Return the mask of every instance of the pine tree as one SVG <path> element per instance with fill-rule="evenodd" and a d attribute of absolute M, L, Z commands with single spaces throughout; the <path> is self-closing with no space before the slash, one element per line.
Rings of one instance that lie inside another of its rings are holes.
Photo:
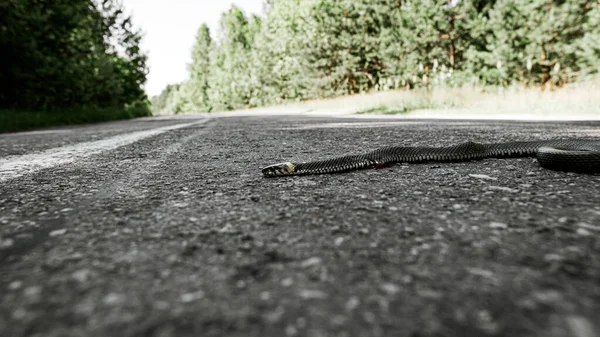
<path fill-rule="evenodd" d="M 597 1 L 583 0 L 560 1 L 554 0 L 537 0 L 530 3 L 528 30 L 529 34 L 528 39 L 531 43 L 526 48 L 527 55 L 537 59 L 532 70 L 533 82 L 542 84 L 561 85 L 573 81 L 581 69 L 574 46 L 587 33 L 584 27 L 590 17 L 588 15 L 592 5 L 597 6 Z"/>
<path fill-rule="evenodd" d="M 208 26 L 204 23 L 200 27 L 196 36 L 196 42 L 193 48 L 192 55 L 192 63 L 187 67 L 190 74 L 190 79 L 183 83 L 180 89 L 182 91 L 181 95 L 185 97 L 189 103 L 187 107 L 183 108 L 185 112 L 208 112 L 212 110 L 208 97 L 210 68 L 211 70 L 210 57 L 210 53 L 213 47 L 213 43 Z"/>
<path fill-rule="evenodd" d="M 594 2 L 587 0 L 557 1 L 548 0 L 499 0 L 490 11 L 488 48 L 479 54 L 482 79 L 484 83 L 496 85 L 506 85 L 517 82 L 527 85 L 560 85 L 574 81 L 583 69 L 591 69 L 588 65 L 582 64 L 576 46 L 584 46 L 593 40 L 593 34 L 598 31 L 598 26 L 593 26 L 594 9 L 598 8 Z M 592 38 L 585 42 L 581 41 Z"/>
<path fill-rule="evenodd" d="M 152 111 L 153 115 L 176 113 L 172 111 L 174 96 L 178 90 L 180 85 L 178 84 L 173 85 L 169 84 L 164 88 L 160 94 L 151 98 L 152 107 Z"/>
<path fill-rule="evenodd" d="M 316 83 L 321 89 L 321 96 L 331 96 L 341 94 L 350 94 L 369 91 L 374 88 L 379 86 L 384 65 L 379 53 L 380 39 L 381 30 L 390 26 L 389 7 L 398 1 L 392 0 L 361 0 L 357 1 L 341 0 L 339 1 L 321 1 L 312 9 L 318 37 L 309 41 L 309 59 L 321 76 L 320 81 Z"/>
<path fill-rule="evenodd" d="M 255 37 L 252 59 L 253 96 L 251 101 L 253 105 L 260 105 L 278 103 L 288 100 L 296 100 L 309 97 L 314 89 L 311 81 L 315 76 L 312 67 L 305 55 L 307 51 L 307 42 L 315 38 L 314 22 L 311 18 L 311 9 L 319 0 L 272 0 L 267 3 L 267 13 L 260 30 Z"/>
<path fill-rule="evenodd" d="M 250 50 L 252 38 L 248 34 L 248 20 L 244 14 L 239 8 L 233 6 L 230 10 L 222 15 L 220 22 L 220 36 L 215 50 L 212 56 L 211 66 L 211 70 L 208 93 L 211 104 L 216 110 L 226 110 L 249 107 L 252 94 L 251 79 L 249 66 Z"/>
<path fill-rule="evenodd" d="M 268 0 L 265 5 L 265 18 L 254 16 L 249 19 L 235 6 L 221 17 L 220 35 L 211 46 L 208 30 L 198 34 L 198 46 L 204 42 L 203 47 L 194 50 L 194 61 L 190 68 L 190 76 L 169 99 L 173 111 L 199 111 L 198 105 L 208 99 L 209 105 L 222 110 L 308 99 L 403 87 L 459 86 L 463 85 L 504 86 L 520 83 L 528 85 L 562 85 L 599 72 L 600 59 L 600 3 L 591 0 L 346 0 Z"/>
<path fill-rule="evenodd" d="M 574 73 L 575 78 L 584 78 L 600 73 L 600 1 L 595 4 L 592 2 L 585 5 L 585 6 L 589 6 L 589 10 L 586 14 L 587 18 L 582 25 L 582 30 L 584 31 L 584 35 L 573 44 L 573 52 L 576 58 L 578 72 Z"/>
<path fill-rule="evenodd" d="M 479 9 L 468 1 L 455 2 L 450 0 L 426 0 L 417 2 L 411 1 L 398 2 L 393 16 L 394 24 L 384 32 L 382 53 L 385 57 L 387 66 L 387 73 L 394 78 L 394 83 L 409 87 L 420 86 L 428 86 L 433 83 L 439 85 L 460 84 L 456 74 L 464 74 L 464 70 L 467 65 L 466 58 L 467 51 L 473 43 L 480 43 L 478 35 L 473 29 L 478 26 L 474 21 L 480 18 L 487 7 L 483 6 Z"/>

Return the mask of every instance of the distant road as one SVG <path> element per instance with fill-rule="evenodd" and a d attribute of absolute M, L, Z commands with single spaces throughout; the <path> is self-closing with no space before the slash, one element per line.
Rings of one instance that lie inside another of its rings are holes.
<path fill-rule="evenodd" d="M 443 146 L 468 141 L 486 142 L 573 137 L 600 138 L 600 122 L 531 122 L 330 117 L 320 116 L 219 116 L 164 117 L 0 135 L 0 336 L 367 336 L 501 335 L 596 336 L 600 331 L 596 317 L 600 306 L 600 176 L 547 171 L 531 159 L 494 159 L 462 163 L 405 165 L 333 175 L 270 179 L 261 177 L 260 167 L 287 160 L 304 161 L 362 152 L 389 145 Z"/>

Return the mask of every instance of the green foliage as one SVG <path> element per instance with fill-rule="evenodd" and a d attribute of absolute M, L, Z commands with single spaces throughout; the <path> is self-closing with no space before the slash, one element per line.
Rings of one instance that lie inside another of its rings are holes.
<path fill-rule="evenodd" d="M 221 17 L 220 35 L 212 42 L 206 28 L 201 27 L 193 54 L 194 66 L 190 67 L 190 79 L 184 82 L 177 91 L 170 91 L 169 102 L 164 108 L 173 112 L 224 110 L 250 107 L 284 102 L 400 88 L 482 86 L 560 86 L 592 76 L 600 71 L 600 2 L 592 0 L 396 0 L 267 0 L 264 17 L 247 17 L 235 6 Z"/>
<path fill-rule="evenodd" d="M 208 90 L 208 95 L 212 106 L 218 110 L 226 110 L 245 107 L 249 106 L 252 95 L 250 64 L 251 49 L 254 38 L 252 34 L 257 31 L 256 25 L 260 25 L 259 21 L 250 23 L 242 11 L 234 5 L 230 10 L 222 15 L 220 22 L 220 38 L 212 56 L 213 67 L 209 73 L 210 88 Z"/>
<path fill-rule="evenodd" d="M 397 107 L 391 107 L 386 105 L 383 105 L 372 108 L 363 110 L 357 112 L 357 114 L 403 114 L 408 113 L 413 110 L 424 108 L 428 108 L 419 106 L 415 107 L 409 106 L 408 105 Z"/>
<path fill-rule="evenodd" d="M 594 43 L 599 33 L 600 27 L 595 19 L 600 5 L 594 1 L 579 0 L 561 1 L 536 0 L 532 1 L 520 0 L 499 0 L 490 11 L 486 48 L 473 52 L 472 56 L 476 60 L 470 70 L 479 75 L 484 84 L 507 85 L 514 83 L 522 83 L 526 85 L 536 85 L 549 83 L 560 85 L 575 81 L 584 73 L 597 72 L 598 60 L 598 45 Z M 589 57 L 583 57 L 582 53 Z"/>
<path fill-rule="evenodd" d="M 198 31 L 194 48 L 192 54 L 192 63 L 189 67 L 190 75 L 190 80 L 184 83 L 185 92 L 190 106 L 189 110 L 199 112 L 207 112 L 213 110 L 210 105 L 208 96 L 210 64 L 210 52 L 213 43 L 208 26 L 204 23 Z"/>
<path fill-rule="evenodd" d="M 88 108 L 103 112 L 105 107 L 123 111 L 124 107 L 140 101 L 144 107 L 147 99 L 142 87 L 146 79 L 146 57 L 139 49 L 141 34 L 132 29 L 131 18 L 126 16 L 117 0 L 61 0 L 49 1 L 27 0 L 4 0 L 0 4 L 0 62 L 5 65 L 0 70 L 0 109 L 15 111 L 68 111 L 75 114 Z"/>
<path fill-rule="evenodd" d="M 143 89 L 148 71 L 146 64 L 147 56 L 141 52 L 140 45 L 142 37 L 141 32 L 133 28 L 131 17 L 125 15 L 119 0 L 101 0 L 101 12 L 103 15 L 103 22 L 102 35 L 104 39 L 104 43 L 107 53 L 112 61 L 114 71 L 113 76 L 117 81 L 120 95 L 115 100 L 117 105 L 121 105 L 136 102 L 147 101 L 147 97 Z"/>
<path fill-rule="evenodd" d="M 289 100 L 295 100 L 315 96 L 313 83 L 316 76 L 306 55 L 308 41 L 316 39 L 316 31 L 314 27 L 314 22 L 311 18 L 312 8 L 321 0 L 290 0 L 288 1 L 271 1 L 265 18 L 262 23 L 261 29 L 255 37 L 255 42 L 252 52 L 252 65 L 251 69 L 253 89 L 252 105 L 261 105 L 279 103 Z"/>
<path fill-rule="evenodd" d="M 120 108 L 116 107 L 108 107 L 104 108 L 92 107 L 58 109 L 48 110 L 0 109 L 0 132 L 13 132 L 45 127 L 76 124 L 104 122 L 108 121 L 126 119 L 149 116 L 149 110 L 147 105 L 143 103 L 132 104 Z"/>
<path fill-rule="evenodd" d="M 573 53 L 578 66 L 579 74 L 575 73 L 575 76 L 579 75 L 580 78 L 585 78 L 600 72 L 600 3 L 597 5 L 591 5 L 586 15 L 586 20 L 582 24 L 583 36 L 574 43 L 573 48 Z"/>
<path fill-rule="evenodd" d="M 316 72 L 320 74 L 321 80 L 316 83 L 321 91 L 321 96 L 330 96 L 342 94 L 351 94 L 368 91 L 377 86 L 381 78 L 384 65 L 379 51 L 381 30 L 391 26 L 391 20 L 389 8 L 398 1 L 378 0 L 362 0 L 358 1 L 344 0 L 342 1 L 321 1 L 312 8 L 311 14 L 315 23 L 317 34 L 316 39 L 309 40 L 308 49 L 309 60 L 315 67 Z"/>
<path fill-rule="evenodd" d="M 176 84 L 174 85 L 167 85 L 159 95 L 151 98 L 152 112 L 154 115 L 164 113 L 169 111 L 168 108 L 172 110 L 173 103 L 173 99 L 175 95 L 179 89 L 180 85 Z M 176 112 L 171 110 L 174 114 Z"/>

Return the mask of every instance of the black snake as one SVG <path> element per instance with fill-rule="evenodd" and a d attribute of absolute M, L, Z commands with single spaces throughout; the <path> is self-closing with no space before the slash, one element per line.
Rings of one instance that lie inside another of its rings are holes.
<path fill-rule="evenodd" d="M 525 157 L 536 157 L 541 166 L 550 169 L 556 170 L 589 173 L 600 173 L 600 140 L 586 140 L 572 139 L 563 140 L 522 141 L 484 144 L 472 142 L 468 142 L 453 146 L 443 147 L 406 147 L 398 146 L 381 148 L 367 153 L 356 155 L 350 155 L 324 160 L 300 163 L 287 162 L 271 165 L 262 169 L 263 176 L 270 177 L 296 175 L 323 174 L 370 168 L 380 168 L 397 163 L 440 162 L 454 162 L 490 158 Z"/>

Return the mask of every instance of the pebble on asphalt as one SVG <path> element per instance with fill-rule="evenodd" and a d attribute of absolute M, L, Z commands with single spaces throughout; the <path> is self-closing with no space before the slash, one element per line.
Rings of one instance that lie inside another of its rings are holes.
<path fill-rule="evenodd" d="M 64 229 L 59 229 L 51 231 L 49 234 L 50 237 L 54 237 L 61 236 L 67 233 L 67 229 L 62 228 Z"/>

